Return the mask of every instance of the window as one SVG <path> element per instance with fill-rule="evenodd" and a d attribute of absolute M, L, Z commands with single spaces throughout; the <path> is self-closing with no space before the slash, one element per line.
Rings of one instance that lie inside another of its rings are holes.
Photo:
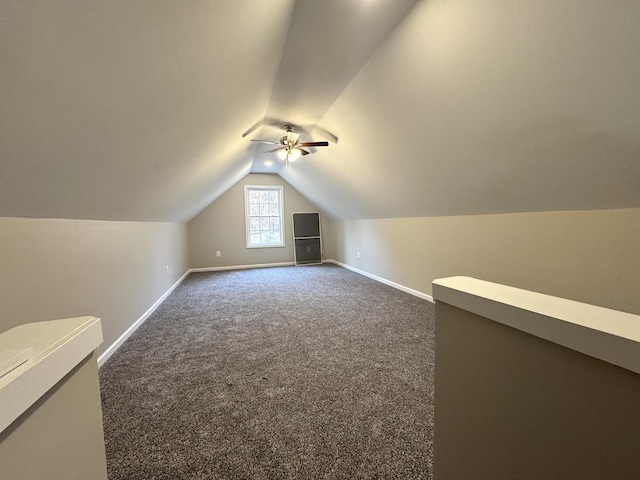
<path fill-rule="evenodd" d="M 245 185 L 246 237 L 247 248 L 274 247 L 284 247 L 283 201 L 283 186 L 255 186 Z"/>

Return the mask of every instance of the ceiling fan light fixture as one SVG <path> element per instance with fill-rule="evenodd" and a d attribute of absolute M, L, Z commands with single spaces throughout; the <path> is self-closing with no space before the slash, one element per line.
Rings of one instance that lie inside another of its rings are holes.
<path fill-rule="evenodd" d="M 291 148 L 288 152 L 289 159 L 288 157 L 289 162 L 293 162 L 297 160 L 301 155 L 301 153 L 300 149 L 296 148 Z"/>
<path fill-rule="evenodd" d="M 280 149 L 276 152 L 279 158 L 283 161 L 293 162 L 297 160 L 301 155 L 301 150 L 297 148 L 293 147 L 289 147 Z"/>

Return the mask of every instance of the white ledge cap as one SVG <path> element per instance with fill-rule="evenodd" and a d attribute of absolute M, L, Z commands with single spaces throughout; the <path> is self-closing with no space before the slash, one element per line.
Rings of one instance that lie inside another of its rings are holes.
<path fill-rule="evenodd" d="M 640 374 L 640 316 L 560 298 L 463 276 L 459 276 L 433 280 L 433 295 L 436 302 L 443 302 L 549 341 L 635 372 Z"/>
<path fill-rule="evenodd" d="M 92 316 L 72 318 L 32 323 L 18 326 L 0 334 L 0 351 L 31 349 L 29 359 L 0 378 L 0 432 L 2 432 L 43 395 L 100 345 L 102 338 L 100 319 Z"/>

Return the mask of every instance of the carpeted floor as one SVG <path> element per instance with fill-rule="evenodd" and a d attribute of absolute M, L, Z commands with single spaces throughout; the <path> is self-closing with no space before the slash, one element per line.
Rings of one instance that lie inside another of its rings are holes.
<path fill-rule="evenodd" d="M 434 305 L 337 266 L 325 265 L 198 273 L 192 273 L 112 357 L 100 370 L 109 480 L 174 479 L 431 479 L 433 447 Z"/>

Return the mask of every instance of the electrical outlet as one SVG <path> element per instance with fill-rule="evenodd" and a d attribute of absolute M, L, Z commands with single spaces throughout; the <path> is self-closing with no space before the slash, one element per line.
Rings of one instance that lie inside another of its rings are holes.
<path fill-rule="evenodd" d="M 166 275 L 169 275 L 170 271 L 169 270 L 169 266 L 166 266 Z"/>
<path fill-rule="evenodd" d="M 221 257 L 221 251 L 216 251 L 216 257 Z"/>
<path fill-rule="evenodd" d="M 360 258 L 360 251 L 357 251 L 357 258 Z"/>

